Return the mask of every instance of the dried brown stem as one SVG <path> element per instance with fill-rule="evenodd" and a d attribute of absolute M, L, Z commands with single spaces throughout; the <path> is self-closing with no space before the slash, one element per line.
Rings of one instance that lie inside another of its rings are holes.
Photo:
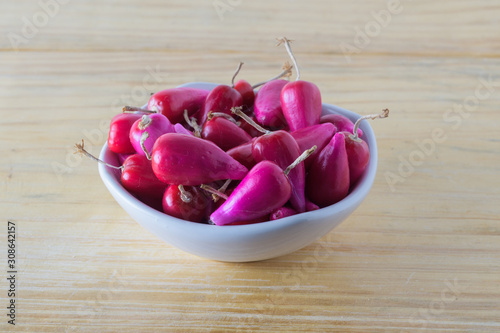
<path fill-rule="evenodd" d="M 122 166 L 118 167 L 107 163 L 101 160 L 90 153 L 84 148 L 84 142 L 83 138 L 81 144 L 78 143 L 74 145 L 76 150 L 75 153 L 79 153 L 88 157 L 97 162 L 112 168 L 122 170 L 123 172 L 124 167 Z"/>
<path fill-rule="evenodd" d="M 357 141 L 360 140 L 358 136 L 358 129 L 360 124 L 362 120 L 367 119 L 371 119 L 373 120 L 379 118 L 387 118 L 389 115 L 389 109 L 383 109 L 383 111 L 382 112 L 378 114 L 374 114 L 363 116 L 357 119 L 357 121 L 355 122 L 352 135 L 350 135 L 350 138 Z"/>
<path fill-rule="evenodd" d="M 305 151 L 291 164 L 286 168 L 284 172 L 287 177 L 289 173 L 289 172 L 299 164 L 309 157 L 317 148 L 317 147 L 315 144 L 313 147 Z"/>
<path fill-rule="evenodd" d="M 284 44 L 287 51 L 295 67 L 297 74 L 296 80 L 299 80 L 300 78 L 300 71 L 297 62 L 293 53 L 291 49 L 290 44 L 291 40 L 289 40 L 285 37 L 280 37 L 282 38 L 278 38 L 278 42 L 277 46 L 279 46 L 282 44 Z"/>
<path fill-rule="evenodd" d="M 137 107 L 128 106 L 124 106 L 122 110 L 124 113 L 128 113 L 141 112 L 154 114 L 152 113 L 158 113 L 158 112 L 154 110 L 150 110 Z"/>
<path fill-rule="evenodd" d="M 228 196 L 225 194 L 215 189 L 208 185 L 204 184 L 200 185 L 200 188 L 210 193 L 218 196 L 226 200 L 228 199 Z"/>
<path fill-rule="evenodd" d="M 140 144 L 142 149 L 146 156 L 148 160 L 151 160 L 152 158 L 149 152 L 145 146 L 145 142 L 149 137 L 148 131 L 147 133 L 146 131 L 141 135 Z"/>
<path fill-rule="evenodd" d="M 256 129 L 261 132 L 265 134 L 268 134 L 272 132 L 268 130 L 267 130 L 258 124 L 254 121 L 242 111 L 242 107 L 232 107 L 231 110 L 232 113 L 237 115 L 240 117 Z"/>
<path fill-rule="evenodd" d="M 251 87 L 254 89 L 255 89 L 271 81 L 279 79 L 285 77 L 289 78 L 291 76 L 292 72 L 293 65 L 291 65 L 287 60 L 283 66 L 282 68 L 283 70 L 280 74 L 272 78 L 262 82 L 256 84 Z"/>
<path fill-rule="evenodd" d="M 242 62 L 240 62 L 232 78 L 231 82 L 233 89 L 234 87 L 234 83 L 235 79 L 239 73 L 244 63 Z"/>
<path fill-rule="evenodd" d="M 183 115 L 186 122 L 189 126 L 193 128 L 193 132 L 196 137 L 201 137 L 201 128 L 194 117 L 189 118 L 188 111 L 186 108 Z"/>
<path fill-rule="evenodd" d="M 182 201 L 186 203 L 190 203 L 192 200 L 192 194 L 185 190 L 184 186 L 182 185 L 178 185 L 178 188 L 180 192 L 181 196 L 180 196 Z"/>

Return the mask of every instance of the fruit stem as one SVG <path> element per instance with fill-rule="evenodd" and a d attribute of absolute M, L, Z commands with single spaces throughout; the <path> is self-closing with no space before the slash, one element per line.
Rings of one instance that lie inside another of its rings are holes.
<path fill-rule="evenodd" d="M 233 76 L 231 81 L 232 87 L 233 89 L 235 85 L 234 83 L 235 79 L 239 73 L 244 63 L 242 62 L 240 62 Z"/>
<path fill-rule="evenodd" d="M 291 41 L 289 40 L 285 37 L 282 37 L 278 39 L 278 43 L 277 46 L 279 46 L 282 44 L 284 44 L 287 51 L 295 67 L 297 74 L 296 80 L 297 82 L 300 78 L 300 71 L 295 58 L 291 49 L 290 44 Z"/>
<path fill-rule="evenodd" d="M 227 179 L 225 183 L 220 187 L 218 191 L 222 193 L 226 193 L 225 192 L 230 184 L 232 180 L 231 179 Z M 212 194 L 212 199 L 213 197 L 214 202 L 217 202 L 220 198 L 221 197 L 215 194 Z"/>
<path fill-rule="evenodd" d="M 125 113 L 133 113 L 138 111 L 141 112 L 154 114 L 152 113 L 157 113 L 158 112 L 154 110 L 150 110 L 137 107 L 128 106 L 124 106 L 122 110 L 124 114 Z"/>
<path fill-rule="evenodd" d="M 371 119 L 373 120 L 377 118 L 387 118 L 389 115 L 389 109 L 383 109 L 382 113 L 378 114 L 374 114 L 363 116 L 358 119 L 357 120 L 354 125 L 353 132 L 350 136 L 351 139 L 356 141 L 360 141 L 359 137 L 358 136 L 358 129 L 361 121 L 365 119 Z"/>
<path fill-rule="evenodd" d="M 118 167 L 113 165 L 111 165 L 101 160 L 90 153 L 84 148 L 84 141 L 83 138 L 81 144 L 75 144 L 76 151 L 75 152 L 75 153 L 79 153 L 84 155 L 98 162 L 111 168 L 118 169 L 122 171 L 123 171 L 124 167 L 122 166 Z"/>
<path fill-rule="evenodd" d="M 228 196 L 225 194 L 207 185 L 203 184 L 199 186 L 201 187 L 200 188 L 210 193 L 218 196 L 221 197 L 226 200 L 228 199 Z"/>
<path fill-rule="evenodd" d="M 184 186 L 182 185 L 178 185 L 178 188 L 181 195 L 180 194 L 181 200 L 185 203 L 190 203 L 192 200 L 192 194 L 185 190 Z"/>
<path fill-rule="evenodd" d="M 284 172 L 287 177 L 289 173 L 289 172 L 299 164 L 301 163 L 306 159 L 313 153 L 314 153 L 317 148 L 317 146 L 315 145 L 309 149 L 305 151 L 291 164 L 286 168 Z"/>
<path fill-rule="evenodd" d="M 201 137 L 201 129 L 194 117 L 189 118 L 188 111 L 186 108 L 184 111 L 184 118 L 186 122 L 189 126 L 193 128 L 195 137 Z"/>
<path fill-rule="evenodd" d="M 232 116 L 222 112 L 216 112 L 210 111 L 207 116 L 207 120 L 209 121 L 215 117 L 222 117 L 230 121 L 239 126 L 240 124 L 239 122 L 235 120 Z"/>
<path fill-rule="evenodd" d="M 293 65 L 291 65 L 287 60 L 283 66 L 282 68 L 283 70 L 280 74 L 272 78 L 262 82 L 256 84 L 251 87 L 254 89 L 255 89 L 271 81 L 279 79 L 283 77 L 290 77 L 292 73 L 292 71 Z"/>
<path fill-rule="evenodd" d="M 145 130 L 141 136 L 140 140 L 140 144 L 142 149 L 146 156 L 148 160 L 151 160 L 152 158 L 150 154 L 145 146 L 145 142 L 149 137 L 148 131 L 147 133 Z"/>
<path fill-rule="evenodd" d="M 256 129 L 261 132 L 265 134 L 268 134 L 272 132 L 268 130 L 267 130 L 258 124 L 254 121 L 248 116 L 244 113 L 242 111 L 242 107 L 232 107 L 231 110 L 232 113 L 237 115 L 240 117 Z"/>
<path fill-rule="evenodd" d="M 138 122 L 138 127 L 140 130 L 144 130 L 152 123 L 152 119 L 147 115 L 143 115 L 139 123 Z"/>

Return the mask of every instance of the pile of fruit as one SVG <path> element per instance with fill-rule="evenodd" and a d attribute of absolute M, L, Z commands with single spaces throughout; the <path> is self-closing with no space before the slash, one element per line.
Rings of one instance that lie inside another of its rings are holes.
<path fill-rule="evenodd" d="M 273 220 L 317 209 L 334 204 L 346 197 L 363 174 L 369 162 L 369 149 L 358 126 L 362 119 L 388 116 L 388 109 L 381 114 L 362 117 L 355 123 L 340 114 L 321 115 L 322 104 L 320 91 L 314 83 L 300 80 L 300 74 L 288 40 L 282 40 L 296 68 L 297 80 L 289 81 L 280 78 L 290 75 L 292 66 L 286 64 L 281 75 L 270 80 L 253 86 L 244 80 L 233 82 L 242 64 L 241 63 L 230 85 L 218 85 L 211 91 L 186 87 L 162 90 L 152 95 L 146 108 L 125 107 L 124 112 L 112 118 L 107 147 L 118 156 L 121 166 L 108 166 L 120 169 L 122 186 L 143 202 L 172 216 L 189 221 L 219 225 L 231 225 L 255 223 Z M 79 151 L 88 155 L 82 143 L 76 145 Z"/>

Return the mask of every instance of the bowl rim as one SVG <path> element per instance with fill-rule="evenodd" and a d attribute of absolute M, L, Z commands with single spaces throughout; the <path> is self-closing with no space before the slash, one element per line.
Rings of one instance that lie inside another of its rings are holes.
<path fill-rule="evenodd" d="M 143 203 L 125 189 L 121 184 L 116 170 L 99 163 L 98 170 L 103 183 L 114 196 L 118 196 L 132 206 L 131 208 L 137 209 L 154 218 L 156 223 L 164 223 L 168 220 L 167 228 L 181 228 L 188 232 L 203 232 L 208 236 L 215 234 L 220 237 L 235 237 L 243 233 L 257 235 L 274 231 L 327 216 L 337 214 L 359 204 L 369 192 L 373 184 L 376 175 L 378 158 L 378 153 L 375 135 L 369 121 L 363 120 L 359 126 L 363 131 L 363 137 L 369 146 L 370 156 L 369 163 L 365 172 L 352 191 L 342 200 L 332 205 L 316 210 L 302 213 L 276 220 L 244 225 L 234 225 L 220 226 L 186 221 L 163 213 Z M 332 104 L 322 103 L 322 114 L 339 113 L 353 120 L 358 119 L 360 115 Z M 99 158 L 104 161 L 112 164 L 117 162 L 117 154 L 109 150 L 106 142 L 102 147 Z M 178 87 L 189 87 L 205 89 L 211 89 L 218 84 L 206 82 L 191 82 Z M 114 156 L 114 161 L 109 160 Z"/>

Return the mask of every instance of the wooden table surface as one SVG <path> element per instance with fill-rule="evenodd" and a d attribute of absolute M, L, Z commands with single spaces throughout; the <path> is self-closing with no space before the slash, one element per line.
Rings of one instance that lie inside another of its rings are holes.
<path fill-rule="evenodd" d="M 131 0 L 118 1 L 20 0 L 0 4 L 0 196 L 1 252 L 0 331 L 28 332 L 140 332 L 187 331 L 406 332 L 500 332 L 500 3 L 493 0 L 292 1 L 230 0 L 187 1 Z M 192 81 L 229 82 L 238 61 L 246 62 L 239 76 L 255 83 L 276 74 L 287 59 L 284 48 L 274 46 L 281 35 L 293 40 L 293 48 L 302 70 L 302 78 L 318 84 L 324 101 L 364 114 L 390 108 L 390 118 L 373 122 L 379 145 L 379 168 L 373 188 L 359 209 L 338 227 L 317 242 L 290 255 L 255 263 L 224 263 L 197 258 L 162 242 L 133 221 L 116 203 L 101 182 L 95 163 L 73 154 L 73 144 L 84 137 L 91 152 L 97 153 L 106 139 L 109 120 L 126 104 L 143 105 L 151 92 Z M 16 225 L 15 327 L 7 323 L 9 316 L 8 220 Z"/>

